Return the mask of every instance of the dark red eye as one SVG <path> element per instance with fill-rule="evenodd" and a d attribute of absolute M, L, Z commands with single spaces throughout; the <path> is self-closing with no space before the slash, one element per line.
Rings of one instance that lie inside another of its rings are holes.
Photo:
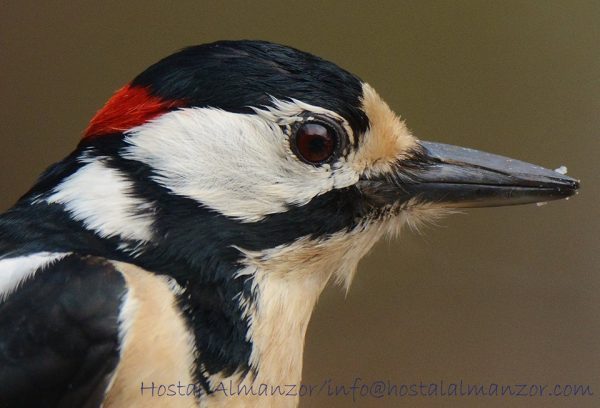
<path fill-rule="evenodd" d="M 336 151 L 337 143 L 337 138 L 335 132 L 326 126 L 318 123 L 305 123 L 298 128 L 295 137 L 295 145 L 297 153 L 302 159 L 309 163 L 316 164 L 324 162 L 331 158 Z"/>

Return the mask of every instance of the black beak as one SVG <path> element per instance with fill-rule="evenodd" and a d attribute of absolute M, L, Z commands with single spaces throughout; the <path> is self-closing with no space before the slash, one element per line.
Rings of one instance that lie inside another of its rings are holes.
<path fill-rule="evenodd" d="M 414 198 L 419 202 L 434 203 L 440 206 L 454 208 L 500 206 L 544 202 L 568 197 L 574 194 L 579 187 L 579 181 L 555 171 L 543 168 L 529 163 L 471 149 L 444 144 L 420 141 L 419 146 L 412 157 L 398 162 L 394 174 L 388 175 L 385 180 L 363 180 L 366 194 L 377 192 L 378 198 L 389 204 L 407 201 Z"/>

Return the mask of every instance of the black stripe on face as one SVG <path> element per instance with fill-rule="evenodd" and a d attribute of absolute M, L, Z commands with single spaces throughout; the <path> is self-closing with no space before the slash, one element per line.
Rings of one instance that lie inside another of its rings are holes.
<path fill-rule="evenodd" d="M 191 47 L 167 57 L 147 69 L 133 80 L 132 86 L 146 87 L 155 95 L 162 99 L 184 101 L 187 106 L 220 108 L 231 112 L 254 113 L 250 107 L 272 106 L 271 96 L 281 100 L 295 99 L 336 112 L 346 119 L 357 136 L 364 133 L 368 126 L 368 120 L 361 108 L 362 84 L 360 79 L 332 63 L 310 54 L 286 46 L 260 41 L 221 41 L 214 43 Z"/>
<path fill-rule="evenodd" d="M 132 196 L 152 205 L 155 209 L 153 213 L 156 222 L 154 226 L 157 246 L 174 246 L 178 248 L 188 248 L 179 257 L 192 260 L 200 247 L 209 253 L 218 253 L 221 248 L 235 246 L 254 251 L 260 251 L 291 243 L 302 237 L 325 238 L 329 235 L 356 227 L 364 218 L 373 211 L 372 205 L 358 188 L 352 186 L 341 189 L 335 189 L 314 198 L 304 206 L 290 206 L 286 212 L 271 214 L 256 222 L 243 222 L 226 216 L 201 204 L 193 199 L 176 195 L 166 188 L 153 181 L 155 174 L 150 166 L 140 162 L 123 158 L 119 154 L 125 146 L 122 135 L 116 134 L 81 144 L 78 150 L 85 150 L 89 155 L 106 157 L 104 163 L 108 168 L 113 168 L 133 182 Z"/>
<path fill-rule="evenodd" d="M 195 336 L 199 354 L 197 364 L 196 379 L 208 386 L 200 365 L 210 374 L 219 373 L 229 375 L 238 370 L 248 371 L 252 344 L 246 340 L 249 325 L 238 302 L 233 299 L 241 293 L 252 302 L 255 295 L 251 290 L 252 277 L 233 278 L 239 269 L 242 256 L 234 245 L 245 249 L 259 251 L 290 243 L 301 237 L 325 238 L 330 234 L 354 228 L 369 210 L 359 190 L 353 187 L 331 191 L 315 198 L 305 206 L 291 206 L 287 212 L 269 215 L 259 222 L 247 223 L 232 219 L 206 207 L 191 199 L 175 195 L 165 188 L 152 181 L 153 170 L 145 164 L 121 158 L 118 153 L 124 147 L 123 136 L 118 134 L 82 143 L 77 154 L 70 156 L 71 164 L 66 162 L 55 166 L 9 215 L 0 217 L 0 248 L 4 251 L 58 251 L 71 251 L 125 261 L 157 273 L 173 276 L 186 291 L 179 297 L 180 305 Z M 76 157 L 85 151 L 89 156 L 105 156 L 103 163 L 125 175 L 133 182 L 134 188 L 131 195 L 151 204 L 156 221 L 153 226 L 155 241 L 145 245 L 135 258 L 119 249 L 120 240 L 98 238 L 79 223 L 69 218 L 61 205 L 31 204 L 30 200 L 45 189 L 54 187 L 79 166 Z"/>
<path fill-rule="evenodd" d="M 252 301 L 255 295 L 251 290 L 252 277 L 233 278 L 240 267 L 242 256 L 234 246 L 256 251 L 264 250 L 291 243 L 301 237 L 325 238 L 334 233 L 354 228 L 362 219 L 368 208 L 364 207 L 361 193 L 353 187 L 331 191 L 315 198 L 305 206 L 294 206 L 284 213 L 272 214 L 257 222 L 247 223 L 230 218 L 203 206 L 193 199 L 175 195 L 165 188 L 152 181 L 153 170 L 147 165 L 120 157 L 118 153 L 123 147 L 122 137 L 115 135 L 110 141 L 105 137 L 102 142 L 95 145 L 95 154 L 111 157 L 105 164 L 125 174 L 134 181 L 133 195 L 155 206 L 154 242 L 135 259 L 131 261 L 147 269 L 173 276 L 186 291 L 180 298 L 180 303 L 195 334 L 199 354 L 198 367 L 201 363 L 211 375 L 218 372 L 227 376 L 239 369 L 245 371 L 249 370 L 248 362 L 252 348 L 246 338 L 249 322 L 242 317 L 243 311 L 238 303 L 231 300 L 240 294 Z M 199 380 L 204 379 L 203 374 L 199 369 L 196 374 Z"/>

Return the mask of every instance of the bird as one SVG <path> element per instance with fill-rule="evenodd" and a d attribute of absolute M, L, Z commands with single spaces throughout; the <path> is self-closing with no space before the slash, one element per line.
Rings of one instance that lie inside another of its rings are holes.
<path fill-rule="evenodd" d="M 299 403 L 298 395 L 259 395 L 251 387 L 262 385 L 273 387 L 301 383 L 305 336 L 312 311 L 327 282 L 334 281 L 348 289 L 360 260 L 382 236 L 394 236 L 404 224 L 418 225 L 459 209 L 534 203 L 567 198 L 577 192 L 580 181 L 558 171 L 472 149 L 418 139 L 369 84 L 335 64 L 294 48 L 265 41 L 227 40 L 185 48 L 157 62 L 118 90 L 92 118 L 76 148 L 64 159 L 49 167 L 15 205 L 0 215 L 0 407 L 194 407 L 293 407 Z"/>

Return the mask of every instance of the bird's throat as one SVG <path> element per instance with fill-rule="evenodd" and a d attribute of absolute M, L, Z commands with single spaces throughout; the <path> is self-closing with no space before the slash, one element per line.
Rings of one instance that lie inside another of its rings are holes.
<path fill-rule="evenodd" d="M 248 336 L 252 344 L 252 350 L 249 363 L 252 375 L 241 376 L 238 372 L 228 378 L 218 373 L 209 378 L 210 388 L 214 391 L 209 399 L 214 402 L 223 398 L 219 390 L 244 387 L 258 391 L 260 387 L 271 389 L 284 388 L 290 385 L 301 385 L 302 366 L 305 337 L 309 321 L 316 302 L 331 275 L 331 272 L 306 270 L 291 271 L 285 269 L 281 263 L 263 260 L 261 266 L 250 265 L 240 273 L 251 273 L 253 277 L 253 290 L 255 297 L 253 303 L 240 296 L 241 303 L 249 322 Z M 270 396 L 268 400 L 277 406 L 296 406 L 297 398 Z M 235 399 L 251 400 L 257 396 L 247 395 Z"/>

